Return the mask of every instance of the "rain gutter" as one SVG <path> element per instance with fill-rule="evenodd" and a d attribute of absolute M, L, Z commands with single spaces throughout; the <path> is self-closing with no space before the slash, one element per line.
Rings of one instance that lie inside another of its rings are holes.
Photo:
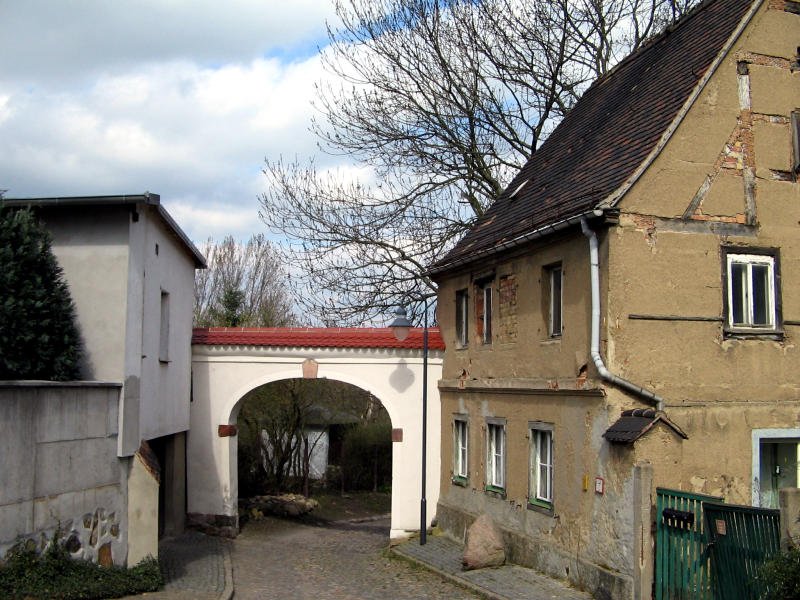
<path fill-rule="evenodd" d="M 590 353 L 596 367 L 602 379 L 617 387 L 621 388 L 638 396 L 646 402 L 656 407 L 657 411 L 662 412 L 664 408 L 664 400 L 656 394 L 609 371 L 605 365 L 600 352 L 600 296 L 599 273 L 599 257 L 597 235 L 589 226 L 585 218 L 581 218 L 580 224 L 583 232 L 589 241 L 590 270 L 591 284 L 591 332 Z"/>

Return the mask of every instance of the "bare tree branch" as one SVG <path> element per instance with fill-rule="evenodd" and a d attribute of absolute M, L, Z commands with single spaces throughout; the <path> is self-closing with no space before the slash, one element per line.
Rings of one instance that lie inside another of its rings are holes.
<path fill-rule="evenodd" d="M 218 244 L 209 239 L 203 248 L 209 268 L 196 271 L 194 321 L 196 326 L 290 326 L 294 321 L 288 283 L 279 254 L 262 233 L 254 236 L 243 246 L 230 235 Z"/>
<path fill-rule="evenodd" d="M 590 84 L 659 29 L 685 12 L 694 0 L 551 0 L 531 2 L 512 0 L 336 0 L 337 24 L 328 26 L 330 45 L 323 53 L 324 64 L 337 83 L 317 85 L 319 117 L 310 123 L 323 152 L 350 157 L 368 174 L 362 182 L 351 182 L 317 170 L 312 162 L 268 160 L 264 170 L 270 187 L 261 199 L 263 222 L 292 240 L 282 248 L 282 258 L 293 266 L 293 280 L 305 317 L 333 325 L 385 321 L 390 307 L 411 301 L 412 317 L 419 318 L 421 300 L 435 295 L 435 287 L 424 275 L 425 267 L 445 254 L 499 194 Z"/>

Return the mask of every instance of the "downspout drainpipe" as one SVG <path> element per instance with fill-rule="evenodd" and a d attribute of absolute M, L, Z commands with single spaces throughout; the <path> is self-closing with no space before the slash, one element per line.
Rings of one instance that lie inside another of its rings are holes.
<path fill-rule="evenodd" d="M 591 282 L 591 340 L 590 353 L 596 367 L 602 379 L 618 387 L 637 395 L 645 401 L 655 406 L 659 412 L 663 411 L 664 405 L 663 398 L 648 390 L 610 372 L 606 367 L 600 354 L 600 296 L 599 273 L 599 257 L 597 235 L 589 226 L 585 218 L 581 218 L 581 227 L 584 234 L 589 240 L 590 270 Z"/>

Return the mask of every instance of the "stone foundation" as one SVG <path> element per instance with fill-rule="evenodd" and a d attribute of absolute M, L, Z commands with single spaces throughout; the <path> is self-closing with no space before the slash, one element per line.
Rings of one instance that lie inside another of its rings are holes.
<path fill-rule="evenodd" d="M 65 521 L 56 527 L 31 533 L 21 537 L 12 544 L 4 544 L 0 549 L 0 558 L 4 557 L 7 552 L 17 545 L 43 553 L 57 536 L 59 544 L 63 545 L 73 559 L 86 560 L 110 567 L 115 563 L 114 558 L 121 551 L 120 542 L 121 525 L 116 512 L 108 512 L 102 508 L 98 508 L 92 513 L 88 513 L 76 518 Z M 123 562 L 118 558 L 117 563 Z"/>
<path fill-rule="evenodd" d="M 211 535 L 230 538 L 236 538 L 239 532 L 239 525 L 238 516 L 208 514 L 192 513 L 187 513 L 187 527 Z"/>
<path fill-rule="evenodd" d="M 544 545 L 518 532 L 509 530 L 496 521 L 498 527 L 502 533 L 505 546 L 507 562 L 531 568 L 555 578 L 568 580 L 571 585 L 589 592 L 596 598 L 602 600 L 628 600 L 633 598 L 633 582 L 631 578 L 608 570 L 597 565 L 570 555 L 560 549 Z M 437 518 L 440 529 L 448 536 L 462 543 L 464 542 L 466 530 L 478 516 L 440 502 L 437 507 Z"/>

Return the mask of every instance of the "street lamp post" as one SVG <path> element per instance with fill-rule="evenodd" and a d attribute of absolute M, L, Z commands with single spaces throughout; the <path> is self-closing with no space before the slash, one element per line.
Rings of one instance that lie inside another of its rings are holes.
<path fill-rule="evenodd" d="M 424 309 L 423 344 L 422 407 L 422 437 L 421 452 L 422 458 L 420 514 L 420 545 L 425 545 L 427 536 L 426 499 L 426 489 L 427 435 L 427 378 L 428 356 L 428 301 L 425 299 Z M 389 326 L 398 340 L 403 341 L 408 335 L 412 324 L 407 317 L 406 309 L 399 307 L 395 312 L 395 319 Z"/>

